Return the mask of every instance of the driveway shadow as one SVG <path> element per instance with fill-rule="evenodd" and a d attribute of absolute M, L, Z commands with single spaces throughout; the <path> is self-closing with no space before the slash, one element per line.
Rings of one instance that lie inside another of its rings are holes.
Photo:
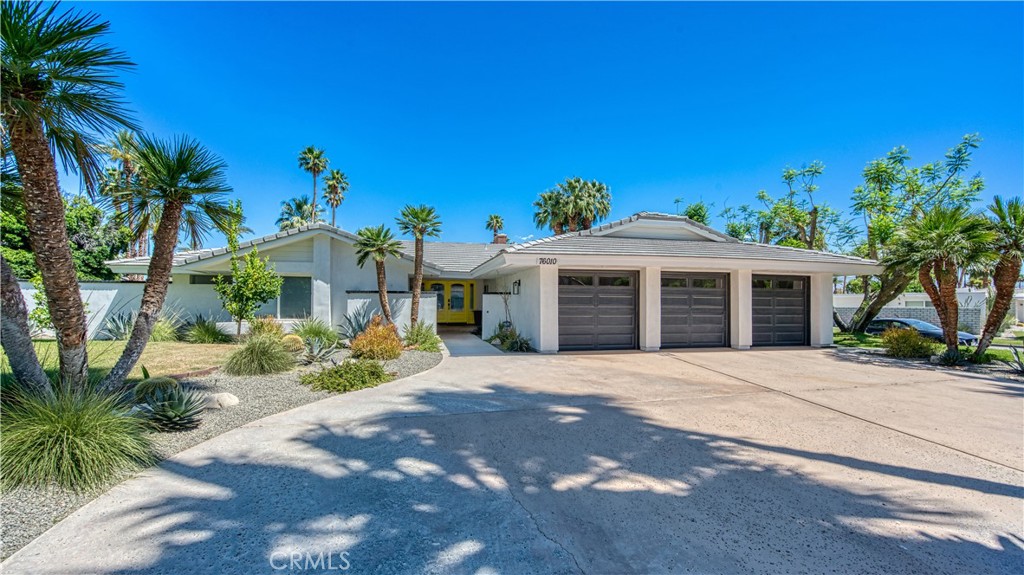
<path fill-rule="evenodd" d="M 657 425 L 609 397 L 529 393 L 495 384 L 480 392 L 430 391 L 418 394 L 419 412 L 391 413 L 342 426 L 326 424 L 300 431 L 289 441 L 288 464 L 275 461 L 275 451 L 213 457 L 191 466 L 172 459 L 161 466 L 182 484 L 196 486 L 123 513 L 142 544 L 157 549 L 141 567 L 113 568 L 102 573 L 338 573 L 343 560 L 357 573 L 870 573 L 975 574 L 1020 572 L 1024 566 L 1024 542 L 1014 533 L 1002 533 L 986 544 L 957 535 L 957 527 L 980 522 L 981 516 L 918 496 L 908 498 L 876 481 L 857 487 L 853 478 L 865 472 L 1007 497 L 1005 504 L 1020 505 L 1020 486 L 763 444 L 747 439 L 699 433 Z M 764 454 L 828 462 L 842 468 L 851 481 L 824 482 Z M 489 395 L 530 407 L 487 413 L 446 413 L 451 406 L 487 402 Z"/>

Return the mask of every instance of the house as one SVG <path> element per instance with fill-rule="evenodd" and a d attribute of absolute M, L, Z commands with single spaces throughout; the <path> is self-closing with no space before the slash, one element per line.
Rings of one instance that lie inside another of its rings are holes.
<path fill-rule="evenodd" d="M 826 346 L 832 342 L 833 276 L 878 273 L 877 263 L 860 258 L 785 247 L 742 242 L 682 216 L 644 212 L 588 230 L 559 235 L 522 244 L 426 242 L 421 319 L 434 324 L 478 324 L 486 336 L 508 321 L 542 352 L 601 349 L 636 349 L 652 351 L 664 348 L 797 345 Z M 322 223 L 273 234 L 240 244 L 241 253 L 255 246 L 286 280 L 280 297 L 260 311 L 286 321 L 312 315 L 338 326 L 346 314 L 379 308 L 374 269 L 355 265 L 355 235 Z M 230 253 L 221 248 L 175 254 L 168 304 L 189 315 L 200 314 L 228 322 L 213 289 L 213 277 L 228 272 Z M 402 256 L 386 263 L 388 287 L 400 326 L 409 323 L 410 284 L 413 273 L 413 242 L 404 242 Z M 95 318 L 127 308 L 141 291 L 141 284 L 102 284 L 119 293 L 100 297 L 97 304 L 90 303 L 91 327 L 102 323 Z M 147 257 L 107 262 L 113 271 L 124 274 L 145 273 Z M 85 294 L 95 286 L 82 286 Z"/>

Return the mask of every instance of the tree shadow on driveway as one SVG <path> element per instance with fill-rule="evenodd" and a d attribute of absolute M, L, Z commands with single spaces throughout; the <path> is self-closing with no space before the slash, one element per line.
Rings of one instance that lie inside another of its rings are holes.
<path fill-rule="evenodd" d="M 1001 533 L 973 532 L 966 526 L 984 524 L 985 511 L 957 504 L 954 489 L 980 492 L 1001 505 L 1020 505 L 1020 486 L 763 444 L 755 441 L 656 425 L 612 397 L 530 393 L 494 384 L 482 391 L 430 391 L 417 394 L 418 413 L 389 413 L 364 421 L 297 428 L 284 426 L 247 430 L 255 438 L 235 454 L 168 460 L 151 480 L 162 490 L 106 516 L 111 524 L 94 526 L 101 532 L 116 529 L 123 542 L 93 548 L 106 565 L 100 573 L 337 573 L 342 562 L 360 573 L 928 573 L 1012 573 L 1024 568 L 1024 545 L 1011 528 Z M 842 470 L 843 480 L 824 480 L 779 461 L 778 457 L 825 461 Z M 859 482 L 862 475 L 894 477 L 900 485 L 928 483 L 947 490 L 941 499 L 902 491 L 879 480 Z M 495 403 L 531 406 L 495 411 Z M 473 405 L 486 405 L 489 411 L 471 410 Z"/>

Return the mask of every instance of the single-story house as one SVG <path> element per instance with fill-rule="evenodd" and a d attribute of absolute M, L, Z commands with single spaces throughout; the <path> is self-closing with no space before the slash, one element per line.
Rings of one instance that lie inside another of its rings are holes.
<path fill-rule="evenodd" d="M 743 242 L 682 216 L 644 212 L 588 230 L 568 233 L 521 244 L 426 242 L 421 319 L 436 324 L 479 324 L 485 337 L 493 333 L 503 322 L 509 322 L 541 352 L 613 349 L 654 350 L 685 347 L 824 346 L 832 343 L 833 276 L 878 273 L 878 263 L 860 258 L 815 251 Z M 241 243 L 241 253 L 256 246 L 286 280 L 280 297 L 261 311 L 285 320 L 314 316 L 339 326 L 348 313 L 378 306 L 376 280 L 372 265 L 357 267 L 353 234 L 320 222 Z M 213 277 L 229 272 L 229 251 L 222 248 L 177 253 L 175 257 L 168 302 L 187 314 L 202 314 L 228 323 L 213 288 Z M 414 243 L 404 241 L 402 256 L 386 262 L 388 288 L 396 306 L 396 323 L 408 324 Z M 144 274 L 149 260 L 143 257 L 107 262 L 114 273 Z M 108 289 L 131 286 L 141 294 L 141 284 L 114 283 Z M 100 313 L 90 303 L 90 314 Z"/>

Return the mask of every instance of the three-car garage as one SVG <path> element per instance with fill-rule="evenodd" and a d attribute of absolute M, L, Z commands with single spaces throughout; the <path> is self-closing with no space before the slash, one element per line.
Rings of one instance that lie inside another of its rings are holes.
<path fill-rule="evenodd" d="M 635 349 L 639 348 L 639 272 L 598 270 L 560 271 L 558 278 L 558 342 L 560 351 Z M 729 275 L 724 273 L 662 271 L 660 279 L 660 349 L 730 346 L 730 294 Z M 809 340 L 809 318 L 808 277 L 755 275 L 751 282 L 753 318 L 753 346 L 807 345 Z"/>

